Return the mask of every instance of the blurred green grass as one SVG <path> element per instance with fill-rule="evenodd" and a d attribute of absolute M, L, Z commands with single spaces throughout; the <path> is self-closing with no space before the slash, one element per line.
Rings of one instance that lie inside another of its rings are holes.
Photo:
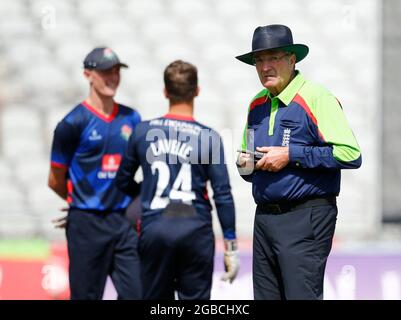
<path fill-rule="evenodd" d="M 39 260 L 48 258 L 50 251 L 50 245 L 48 241 L 40 239 L 22 240 L 16 240 L 0 240 L 0 259 L 6 259 L 31 260 L 29 259 Z"/>

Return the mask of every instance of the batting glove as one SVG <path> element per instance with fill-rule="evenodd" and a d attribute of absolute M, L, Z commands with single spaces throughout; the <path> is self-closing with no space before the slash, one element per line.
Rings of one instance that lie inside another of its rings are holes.
<path fill-rule="evenodd" d="M 237 275 L 239 268 L 239 262 L 237 246 L 237 239 L 231 240 L 224 239 L 224 243 L 225 249 L 224 257 L 225 273 L 222 275 L 221 280 L 225 281 L 229 281 L 231 283 L 233 282 Z"/>

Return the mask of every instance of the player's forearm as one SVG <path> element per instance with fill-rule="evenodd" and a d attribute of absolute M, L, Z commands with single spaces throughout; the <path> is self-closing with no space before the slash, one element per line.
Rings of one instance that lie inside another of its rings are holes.
<path fill-rule="evenodd" d="M 140 190 L 140 184 L 137 183 L 134 179 L 134 175 L 136 171 L 136 165 L 135 167 L 128 164 L 128 162 L 124 159 L 119 169 L 115 178 L 115 184 L 119 190 L 128 195 L 134 198 L 135 197 L 139 194 Z"/>
<path fill-rule="evenodd" d="M 63 184 L 55 183 L 54 181 L 50 181 L 50 178 L 48 184 L 48 185 L 56 194 L 62 198 L 62 199 L 67 200 L 68 190 L 67 192 L 67 187 L 66 182 L 63 186 Z"/>
<path fill-rule="evenodd" d="M 140 194 L 140 184 L 134 181 L 133 178 L 123 178 L 121 175 L 116 181 L 116 185 L 119 190 L 133 198 Z"/>
<path fill-rule="evenodd" d="M 216 208 L 218 216 L 219 221 L 221 226 L 224 238 L 229 240 L 236 239 L 235 220 L 235 210 L 233 202 L 221 203 L 217 203 L 216 201 Z"/>
<path fill-rule="evenodd" d="M 67 167 L 63 166 L 56 166 L 52 165 L 50 169 L 50 170 L 48 178 L 48 186 L 58 195 L 63 199 L 66 200 L 67 198 L 68 193 L 67 182 Z"/>

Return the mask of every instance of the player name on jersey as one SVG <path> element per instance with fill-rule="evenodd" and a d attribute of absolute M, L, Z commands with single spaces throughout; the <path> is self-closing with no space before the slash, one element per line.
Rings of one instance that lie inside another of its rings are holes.
<path fill-rule="evenodd" d="M 178 131 L 183 132 L 189 133 L 197 136 L 199 135 L 202 129 L 199 125 L 193 123 L 176 120 L 170 119 L 162 119 L 158 118 L 160 119 L 155 119 L 150 121 L 149 125 L 152 126 L 167 126 L 173 128 Z"/>
<path fill-rule="evenodd" d="M 154 156 L 157 157 L 163 154 L 170 154 L 175 155 L 184 159 L 185 160 L 189 158 L 190 154 L 193 149 L 193 147 L 183 142 L 176 140 L 163 139 L 159 139 L 158 141 L 150 144 L 150 148 Z"/>

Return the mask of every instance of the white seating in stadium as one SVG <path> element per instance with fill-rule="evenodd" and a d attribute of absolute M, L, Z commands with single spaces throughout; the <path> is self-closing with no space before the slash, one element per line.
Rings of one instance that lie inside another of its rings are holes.
<path fill-rule="evenodd" d="M 32 186 L 32 188 L 35 184 L 38 186 L 43 185 L 47 185 L 47 180 L 49 171 L 50 163 L 50 151 L 46 156 L 46 157 L 39 155 L 39 157 L 30 156 L 29 159 L 20 159 L 15 165 L 15 174 L 17 181 L 26 186 Z"/>
<path fill-rule="evenodd" d="M 3 208 L 0 212 L 0 217 L 2 212 L 10 211 L 17 212 L 21 211 L 25 209 L 25 205 L 24 201 L 25 199 L 25 195 L 22 188 L 17 184 L 13 178 L 7 179 L 6 177 L 2 178 L 0 185 L 0 200 L 3 205 Z"/>
<path fill-rule="evenodd" d="M 122 19 L 117 20 L 113 17 L 108 19 L 103 19 L 99 21 L 93 23 L 91 31 L 91 35 L 100 45 L 104 45 L 109 46 L 109 43 L 118 39 L 125 40 L 126 42 L 130 42 L 130 39 L 135 39 L 134 33 L 135 25 L 126 20 Z"/>
<path fill-rule="evenodd" d="M 179 59 L 190 62 L 196 65 L 199 58 L 199 56 L 194 47 L 189 47 L 185 41 L 163 41 L 160 45 L 155 48 L 152 53 L 154 58 L 163 70 L 171 62 Z"/>
<path fill-rule="evenodd" d="M 225 67 L 223 67 L 215 73 L 215 82 L 219 85 L 222 90 L 222 94 L 226 96 L 226 101 L 232 98 L 231 91 L 236 91 L 231 89 L 237 87 L 248 87 L 252 84 L 255 84 L 255 87 L 253 95 L 262 89 L 256 81 L 257 75 L 253 67 L 244 72 L 243 67 L 238 63 L 232 59 L 231 63 L 227 62 Z M 248 99 L 252 99 L 251 95 Z"/>
<path fill-rule="evenodd" d="M 92 22 L 98 21 L 107 16 L 114 16 L 117 20 L 121 15 L 120 4 L 118 1 L 100 0 L 87 0 L 83 1 L 77 1 L 77 12 L 81 15 L 83 19 L 90 21 L 88 22 Z"/>
<path fill-rule="evenodd" d="M 169 1 L 168 9 L 171 15 L 177 20 L 188 23 L 188 28 L 191 23 L 205 19 L 210 18 L 211 14 L 213 14 L 213 5 L 214 1 L 210 1 L 206 0 L 200 1 L 174 0 Z"/>
<path fill-rule="evenodd" d="M 154 0 L 148 0 L 144 1 L 140 0 L 129 0 L 124 2 L 126 4 L 122 6 L 122 11 L 127 14 L 125 15 L 130 19 L 135 22 L 139 22 L 150 19 L 150 20 L 154 21 L 156 17 L 167 14 L 165 12 L 165 5 L 164 1 Z"/>
<path fill-rule="evenodd" d="M 168 113 L 168 102 L 163 95 L 162 87 L 161 86 L 159 91 L 155 88 L 147 90 L 145 89 L 138 93 L 136 100 L 137 100 L 137 109 L 140 113 L 143 120 L 151 119 L 157 117 L 161 116 Z"/>
<path fill-rule="evenodd" d="M 59 121 L 61 121 L 74 106 L 74 105 L 69 106 L 67 105 L 63 105 L 63 106 L 52 108 L 47 111 L 45 117 L 44 134 L 47 147 L 48 146 L 50 146 L 53 137 L 53 133 L 55 128 Z"/>
<path fill-rule="evenodd" d="M 55 54 L 58 62 L 57 66 L 61 71 L 66 67 L 72 72 L 76 70 L 83 70 L 83 61 L 86 55 L 96 46 L 95 41 L 89 41 L 86 39 L 79 38 L 77 39 L 68 41 L 57 45 L 55 49 Z"/>
<path fill-rule="evenodd" d="M 197 21 L 192 21 L 185 28 L 187 36 L 190 40 L 193 45 L 197 47 L 201 47 L 210 42 L 212 37 L 214 43 L 220 43 L 231 42 L 232 35 L 229 33 L 227 33 L 227 28 L 216 19 L 207 18 Z"/>
<path fill-rule="evenodd" d="M 60 198 L 51 190 L 45 185 L 36 185 L 36 188 L 30 188 L 27 193 L 27 202 L 32 214 L 38 222 L 39 226 L 38 226 L 40 233 L 45 235 L 49 238 L 61 238 L 65 236 L 64 232 L 54 228 L 53 224 L 51 222 L 53 219 L 64 216 L 67 213 L 59 211 L 63 208 L 66 208 L 67 206 L 66 202 Z"/>
<path fill-rule="evenodd" d="M 320 19 L 324 18 L 325 19 L 329 19 L 335 23 L 335 22 L 344 17 L 342 9 L 344 8 L 344 5 L 340 5 L 337 1 L 326 1 L 312 0 L 308 0 L 305 4 L 307 11 L 312 18 Z M 324 25 L 326 24 L 321 24 Z"/>
<path fill-rule="evenodd" d="M 51 53 L 48 47 L 42 45 L 38 45 L 38 41 L 36 39 L 32 38 L 27 39 L 23 38 L 24 39 L 13 39 L 13 46 L 7 46 L 4 50 L 4 58 L 7 59 L 8 63 L 14 70 L 18 69 L 22 70 L 30 67 L 34 64 L 38 63 L 38 61 L 51 61 Z"/>
<path fill-rule="evenodd" d="M 61 99 L 68 95 L 69 91 L 73 85 L 70 82 L 68 76 L 65 71 L 61 69 L 59 65 L 45 63 L 32 65 L 31 67 L 24 70 L 20 80 L 21 86 L 29 97 L 30 94 L 31 98 L 36 98 L 36 102 L 39 102 L 43 92 L 48 92 L 57 93 Z"/>
<path fill-rule="evenodd" d="M 0 4 L 0 11 L 2 12 L 6 12 L 8 16 L 9 15 L 22 14 L 24 13 L 26 8 L 23 2 L 19 1 L 1 1 Z"/>
<path fill-rule="evenodd" d="M 17 15 L 8 17 L 4 15 L 0 21 L 0 37 L 4 39 L 8 39 L 8 41 L 12 41 L 13 39 L 22 38 L 30 38 L 35 37 L 36 33 L 36 28 L 35 30 L 34 25 L 31 20 L 27 17 L 23 15 Z"/>
<path fill-rule="evenodd" d="M 38 227 L 34 217 L 24 212 L 19 211 L 15 212 L 8 210 L 0 213 L 0 238 L 9 240 L 12 239 L 29 239 L 38 236 Z"/>
<path fill-rule="evenodd" d="M 120 85 L 120 90 L 124 91 L 124 93 L 128 95 L 132 94 L 136 95 L 147 94 L 152 94 L 157 95 L 162 94 L 163 86 L 163 72 L 164 66 L 156 65 L 151 65 L 151 56 L 145 60 L 138 61 L 135 63 L 134 61 L 131 63 L 132 67 L 125 69 L 121 72 L 122 78 Z"/>
<path fill-rule="evenodd" d="M 232 23 L 236 23 L 236 19 L 241 19 L 242 17 L 253 16 L 258 11 L 258 6 L 253 3 L 249 1 L 235 0 L 220 0 L 215 2 L 215 8 L 217 16 L 223 18 L 229 18 Z"/>
<path fill-rule="evenodd" d="M 57 24 L 60 18 L 65 18 L 74 19 L 74 15 L 76 12 L 76 2 L 73 0 L 66 1 L 54 0 L 37 0 L 33 1 L 30 1 L 30 9 L 31 15 L 38 19 L 43 19 L 47 15 L 55 13 L 56 19 Z"/>
<path fill-rule="evenodd" d="M 225 128 L 229 125 L 227 121 L 226 111 L 222 102 L 220 95 L 213 91 L 205 90 L 201 92 L 199 96 L 195 101 L 195 119 L 200 122 L 218 131 Z"/>
<path fill-rule="evenodd" d="M 41 127 L 41 121 L 39 113 L 35 108 L 30 105 L 9 105 L 7 108 L 3 109 L 1 114 L 0 114 L 2 137 L 8 138 L 12 138 L 13 136 L 20 135 L 18 136 L 24 135 L 28 137 L 33 134 L 38 133 Z"/>
<path fill-rule="evenodd" d="M 373 99 L 362 105 L 359 101 L 364 92 L 375 92 L 369 66 L 377 67 L 379 54 L 377 21 L 370 18 L 381 15 L 376 12 L 379 1 L 365 5 L 364 0 L 351 4 L 346 1 L 296 0 L 267 1 L 219 0 L 145 0 L 37 0 L 15 1 L 0 1 L 0 11 L 3 15 L 0 25 L 0 53 L 2 57 L 0 72 L 2 108 L 0 112 L 1 127 L 0 142 L 0 175 L 11 188 L 0 187 L 0 200 L 7 205 L 7 212 L 0 209 L 0 236 L 11 234 L 23 214 L 31 213 L 29 203 L 36 208 L 32 218 L 25 219 L 26 225 L 18 227 L 17 234 L 38 232 L 49 237 L 64 233 L 54 229 L 49 221 L 51 215 L 58 216 L 58 208 L 49 197 L 58 198 L 46 186 L 48 158 L 53 131 L 57 123 L 76 104 L 85 98 L 88 92 L 88 84 L 82 74 L 82 62 L 85 56 L 94 46 L 107 45 L 113 48 L 122 60 L 131 66 L 123 72 L 117 100 L 137 108 L 144 120 L 167 113 L 169 103 L 163 96 L 163 70 L 171 60 L 183 59 L 193 63 L 198 67 L 201 92 L 195 103 L 195 119 L 218 130 L 233 129 L 233 149 L 240 140 L 248 105 L 251 99 L 261 88 L 255 69 L 234 59 L 236 55 L 250 51 L 253 31 L 258 26 L 276 23 L 288 24 L 292 29 L 295 43 L 306 43 L 310 48 L 309 56 L 298 67 L 306 77 L 327 86 L 345 106 L 347 116 L 365 154 L 374 154 L 375 143 L 366 132 L 376 123 L 372 106 L 377 107 Z M 250 188 L 236 173 L 230 171 L 237 212 L 239 233 L 244 232 L 248 235 L 253 219 L 253 203 Z M 360 181 L 356 178 L 361 174 L 358 170 L 355 176 L 348 176 L 342 193 L 369 187 L 373 180 Z M 348 220 L 357 223 L 361 220 L 354 202 L 344 198 L 341 210 L 347 210 Z M 42 190 L 26 195 L 23 190 L 36 188 L 31 180 L 41 181 Z M 371 166 L 368 159 L 363 177 L 370 177 Z M 353 74 L 358 74 L 351 84 L 345 81 Z M 35 158 L 43 159 L 43 163 L 27 162 Z M 50 16 L 54 8 L 55 20 Z"/>
<path fill-rule="evenodd" d="M 2 147 L 3 155 L 11 159 L 24 158 L 34 155 L 41 155 L 43 151 L 43 141 L 41 133 L 41 120 L 38 112 L 34 108 L 28 109 L 27 107 L 23 108 L 11 107 L 4 110 L 1 119 L 1 127 Z"/>
<path fill-rule="evenodd" d="M 130 68 L 136 69 L 138 66 L 143 64 L 146 59 L 151 57 L 150 52 L 141 44 L 139 39 L 136 39 L 133 35 L 129 38 L 132 38 L 132 41 L 127 41 L 127 38 L 123 39 L 119 38 L 114 38 L 110 40 L 107 44 L 113 49 L 120 59 L 122 61 L 128 64 Z"/>
<path fill-rule="evenodd" d="M 26 196 L 27 203 L 30 209 L 37 214 L 43 216 L 50 217 L 58 214 L 61 208 L 67 207 L 65 200 L 62 199 L 47 186 L 47 182 L 46 184 L 40 184 L 32 182 L 26 186 L 28 186 L 26 193 L 27 197 Z"/>
<path fill-rule="evenodd" d="M 84 43 L 89 42 L 88 36 L 90 35 L 87 23 L 85 20 L 77 20 L 76 18 L 60 17 L 56 16 L 56 20 L 52 23 L 48 22 L 49 26 L 42 26 L 40 30 L 40 34 L 44 41 L 48 41 L 47 45 L 51 45 L 58 49 L 58 47 L 72 42 L 77 43 L 80 41 Z"/>
<path fill-rule="evenodd" d="M 235 56 L 239 54 L 238 49 L 234 47 L 231 43 L 227 42 L 226 43 L 216 42 L 212 42 L 207 45 L 200 47 L 200 56 L 205 63 L 208 70 L 212 70 L 213 72 L 218 73 L 220 68 L 232 63 L 236 61 Z"/>
<path fill-rule="evenodd" d="M 3 155 L 8 158 L 14 160 L 20 159 L 20 160 L 24 159 L 28 162 L 29 157 L 38 157 L 42 155 L 44 151 L 44 147 L 42 141 L 38 135 L 36 135 L 29 138 L 25 137 L 17 136 L 14 138 L 7 138 L 7 140 L 3 140 Z"/>
<path fill-rule="evenodd" d="M 142 39 L 150 49 L 157 46 L 161 38 L 162 39 L 169 39 L 173 41 L 182 39 L 183 31 L 182 26 L 177 23 L 177 21 L 172 21 L 171 18 L 170 18 L 163 15 L 159 16 L 153 16 L 152 19 L 147 19 L 141 22 L 140 28 Z"/>
<path fill-rule="evenodd" d="M 10 181 L 13 175 L 12 167 L 10 165 L 9 161 L 3 157 L 0 157 L 0 175 L 1 179 L 6 181 Z"/>

